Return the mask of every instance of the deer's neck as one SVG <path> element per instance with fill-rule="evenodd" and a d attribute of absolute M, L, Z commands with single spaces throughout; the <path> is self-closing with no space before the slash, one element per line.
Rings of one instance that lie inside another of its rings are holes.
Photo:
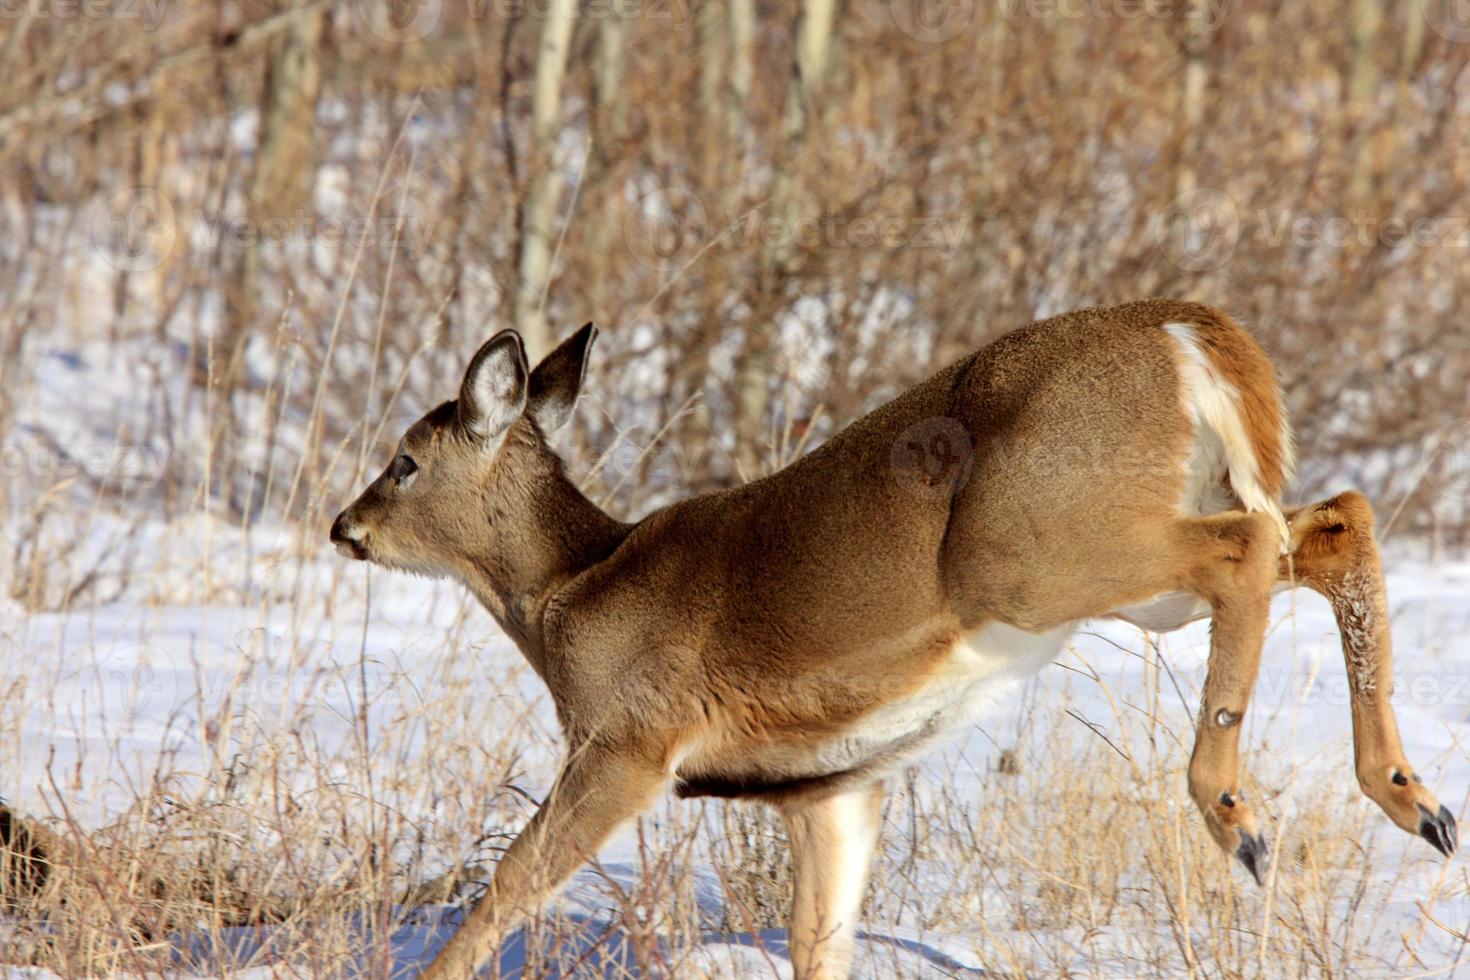
<path fill-rule="evenodd" d="M 558 590 L 614 552 L 631 531 L 631 526 L 615 520 L 591 501 L 558 470 L 541 481 L 534 492 L 521 495 L 521 513 L 505 514 L 496 519 L 502 526 L 494 531 L 495 546 L 475 560 L 466 582 L 543 677 L 548 655 L 543 630 L 547 603 Z"/>

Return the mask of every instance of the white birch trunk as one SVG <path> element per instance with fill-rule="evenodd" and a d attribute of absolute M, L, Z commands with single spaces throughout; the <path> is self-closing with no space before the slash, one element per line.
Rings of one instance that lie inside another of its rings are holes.
<path fill-rule="evenodd" d="M 532 110 L 532 181 L 521 212 L 521 233 L 513 312 L 514 324 L 521 334 L 533 363 L 550 350 L 550 333 L 544 310 L 544 298 L 548 289 L 553 253 L 558 233 L 558 207 L 564 183 L 558 144 L 562 97 L 577 0 L 549 0 L 543 25 L 535 71 Z"/>

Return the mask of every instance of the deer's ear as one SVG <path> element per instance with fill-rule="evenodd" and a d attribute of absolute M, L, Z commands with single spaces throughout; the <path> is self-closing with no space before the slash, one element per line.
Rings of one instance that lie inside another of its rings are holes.
<path fill-rule="evenodd" d="M 462 383 L 458 405 L 458 421 L 470 435 L 483 440 L 492 440 L 504 433 L 521 414 L 526 406 L 528 369 L 523 342 L 515 330 L 504 330 L 493 337 L 480 348 L 471 360 Z"/>
<path fill-rule="evenodd" d="M 543 432 L 550 433 L 565 424 L 572 414 L 584 379 L 590 351 L 599 330 L 591 323 L 587 323 L 540 362 L 530 377 L 527 409 Z"/>

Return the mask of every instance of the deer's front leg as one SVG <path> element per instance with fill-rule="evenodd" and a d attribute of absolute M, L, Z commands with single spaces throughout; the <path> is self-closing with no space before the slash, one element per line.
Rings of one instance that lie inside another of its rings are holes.
<path fill-rule="evenodd" d="M 1238 748 L 1240 728 L 1256 681 L 1269 614 L 1270 590 L 1275 578 L 1280 535 L 1268 515 L 1231 513 L 1200 519 L 1190 524 L 1191 550 L 1198 560 L 1190 577 L 1193 590 L 1208 600 L 1212 609 L 1211 645 L 1194 750 L 1188 767 L 1190 794 L 1202 811 L 1211 834 L 1221 847 L 1238 858 L 1259 883 L 1265 868 L 1266 847 L 1254 814 L 1241 793 Z"/>
<path fill-rule="evenodd" d="M 574 749 L 545 801 L 501 859 L 488 891 L 422 976 L 436 980 L 466 980 L 497 950 L 502 939 L 520 920 L 531 915 L 581 865 L 591 858 L 616 827 L 644 810 L 667 780 L 667 775 L 653 764 L 607 747 L 590 744 Z"/>
<path fill-rule="evenodd" d="M 1337 621 L 1349 680 L 1357 777 L 1361 788 L 1400 828 L 1423 837 L 1447 857 L 1457 846 L 1456 819 L 1425 786 L 1404 755 L 1392 706 L 1392 648 L 1386 595 L 1371 506 L 1361 494 L 1350 492 L 1288 513 L 1292 537 L 1291 562 L 1281 561 L 1280 577 L 1311 587 L 1329 600 Z"/>

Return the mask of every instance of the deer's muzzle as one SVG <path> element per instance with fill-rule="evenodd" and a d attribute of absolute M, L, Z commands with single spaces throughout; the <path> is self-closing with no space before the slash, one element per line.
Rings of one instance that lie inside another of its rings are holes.
<path fill-rule="evenodd" d="M 365 561 L 368 555 L 362 543 L 362 531 L 348 520 L 345 510 L 334 520 L 329 537 L 343 556 Z"/>

